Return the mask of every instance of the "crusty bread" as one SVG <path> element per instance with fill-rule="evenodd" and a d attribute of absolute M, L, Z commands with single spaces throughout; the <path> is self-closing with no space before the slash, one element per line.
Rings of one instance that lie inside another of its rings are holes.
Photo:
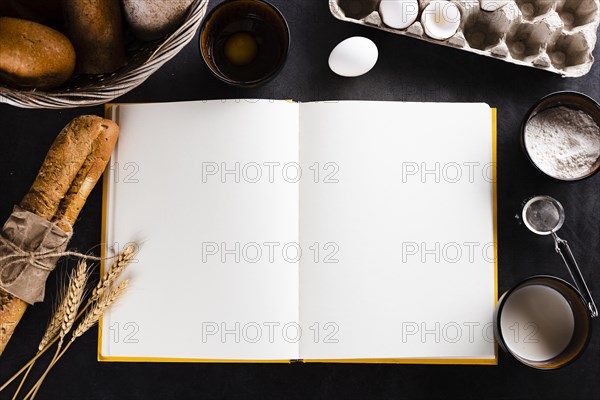
<path fill-rule="evenodd" d="M 51 147 L 31 188 L 20 203 L 21 207 L 50 221 L 64 221 L 69 224 L 57 223 L 63 230 L 68 231 L 77 218 L 85 201 L 106 167 L 118 136 L 119 128 L 115 123 L 97 116 L 86 115 L 75 118 L 59 134 Z M 27 307 L 27 303 L 0 290 L 0 350 L 1 354 Z"/>
<path fill-rule="evenodd" d="M 16 327 L 24 313 L 27 307 L 27 303 L 0 290 L 0 355 L 1 355 L 6 345 L 10 339 Z"/>
<path fill-rule="evenodd" d="M 123 9 L 126 20 L 133 34 L 140 39 L 146 41 L 156 40 L 175 31 L 183 22 L 193 0 L 170 0 L 167 4 L 163 1 L 149 0 L 122 0 Z"/>
<path fill-rule="evenodd" d="M 33 22 L 15 18 L 0 17 L 0 80 L 19 87 L 44 89 L 58 86 L 70 79 L 75 67 L 75 51 L 70 41 L 61 33 L 49 27 Z"/>
<path fill-rule="evenodd" d="M 62 5 L 67 34 L 73 43 L 77 54 L 76 72 L 86 74 L 100 74 L 113 72 L 125 64 L 126 59 L 121 17 L 120 0 L 62 0 Z"/>
<path fill-rule="evenodd" d="M 74 224 L 89 195 L 104 171 L 109 160 L 118 137 L 119 127 L 112 121 L 97 117 L 92 125 L 100 127 L 100 132 L 92 144 L 92 150 L 87 157 L 77 174 L 65 196 L 60 203 L 58 210 L 53 219 L 55 221 L 65 221 L 70 224 Z"/>
<path fill-rule="evenodd" d="M 102 118 L 95 116 L 82 116 L 74 119 L 59 133 L 48 153 L 31 188 L 21 201 L 21 207 L 45 219 L 51 220 L 57 212 L 60 204 L 70 188 L 86 160 L 93 149 L 93 144 L 101 133 L 108 127 Z"/>

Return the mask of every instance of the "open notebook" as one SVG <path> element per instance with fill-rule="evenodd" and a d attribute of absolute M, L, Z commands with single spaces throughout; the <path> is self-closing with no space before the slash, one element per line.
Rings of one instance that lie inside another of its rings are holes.
<path fill-rule="evenodd" d="M 287 101 L 241 100 L 149 104 L 109 105 L 106 112 L 121 125 L 121 135 L 105 180 L 104 253 L 109 256 L 129 242 L 143 242 L 137 261 L 127 272 L 131 285 L 126 297 L 104 316 L 100 327 L 99 359 L 111 361 L 302 361 L 463 363 L 496 364 L 492 319 L 496 299 L 495 192 L 495 113 L 487 105 L 348 101 L 299 104 Z"/>

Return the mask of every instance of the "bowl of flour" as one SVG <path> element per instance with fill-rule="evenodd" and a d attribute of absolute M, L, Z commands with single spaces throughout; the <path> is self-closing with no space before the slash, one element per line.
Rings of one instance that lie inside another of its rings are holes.
<path fill-rule="evenodd" d="M 527 156 L 535 167 L 549 177 L 562 181 L 576 181 L 588 178 L 596 173 L 600 168 L 600 105 L 589 97 L 577 92 L 558 92 L 545 97 L 532 108 L 525 117 L 522 127 L 522 143 Z"/>

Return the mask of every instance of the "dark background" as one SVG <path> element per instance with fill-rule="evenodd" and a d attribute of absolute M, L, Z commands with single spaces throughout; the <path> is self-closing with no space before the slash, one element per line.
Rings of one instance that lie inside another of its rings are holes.
<path fill-rule="evenodd" d="M 342 99 L 416 101 L 485 102 L 499 109 L 498 159 L 499 289 L 501 293 L 524 278 L 536 274 L 551 274 L 567 279 L 568 275 L 549 238 L 532 235 L 516 218 L 524 199 L 532 195 L 547 194 L 555 197 L 565 205 L 567 220 L 561 232 L 570 242 L 596 300 L 600 303 L 600 174 L 585 181 L 571 184 L 555 182 L 544 177 L 529 164 L 519 145 L 519 125 L 528 108 L 542 96 L 558 90 L 577 90 L 600 100 L 600 63 L 584 78 L 564 79 L 556 75 L 339 21 L 330 16 L 327 0 L 273 0 L 287 18 L 291 28 L 292 46 L 286 66 L 276 79 L 259 88 L 243 89 L 227 86 L 212 76 L 201 60 L 195 40 L 142 85 L 118 100 L 124 102 L 148 102 L 230 98 L 272 98 L 304 101 Z M 97 363 L 96 358 L 97 335 L 95 329 L 77 341 L 48 377 L 38 398 L 58 399 L 185 398 L 392 398 L 596 399 L 600 397 L 600 332 L 594 333 L 586 353 L 574 364 L 558 371 L 542 372 L 527 368 L 501 353 L 499 366 L 353 365 L 349 364 L 278 365 L 262 364 L 183 364 Z M 75 116 L 86 113 L 102 114 L 102 107 L 63 110 L 24 110 L 1 104 L 0 109 L 0 216 L 6 218 L 28 189 L 55 135 Z M 356 35 L 370 37 L 379 47 L 380 57 L 374 69 L 365 76 L 348 80 L 334 75 L 327 67 L 328 52 L 341 40 Z M 0 361 L 0 381 L 4 380 L 33 355 L 49 316 L 51 300 L 28 310 Z M 100 243 L 101 189 L 97 188 L 89 200 L 77 225 L 72 247 L 85 251 Z M 48 292 L 52 294 L 67 266 L 61 265 L 48 283 Z M 164 132 L 165 141 L 176 132 Z M 212 0 L 209 9 L 218 2 Z M 5 391 L 0 398 L 9 397 Z"/>

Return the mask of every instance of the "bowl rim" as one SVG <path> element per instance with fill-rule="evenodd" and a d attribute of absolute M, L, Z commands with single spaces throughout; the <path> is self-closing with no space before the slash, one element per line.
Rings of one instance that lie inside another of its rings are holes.
<path fill-rule="evenodd" d="M 221 81 L 234 86 L 246 88 L 255 87 L 271 80 L 280 73 L 286 63 L 291 45 L 291 31 L 287 20 L 281 11 L 273 4 L 265 0 L 226 0 L 214 6 L 205 16 L 200 26 L 198 40 L 198 48 L 203 61 L 211 73 Z M 207 23 L 216 11 L 220 8 L 230 3 L 240 2 L 238 1 L 248 1 L 261 3 L 272 9 L 283 23 L 285 32 L 287 39 L 287 45 L 284 49 L 284 54 L 278 66 L 267 75 L 265 77 L 251 81 L 236 81 L 216 72 L 210 65 L 204 52 L 202 46 L 202 39 Z"/>
<path fill-rule="evenodd" d="M 600 170 L 600 166 L 586 175 L 571 179 L 565 179 L 551 175 L 542 170 L 536 163 L 527 148 L 525 138 L 527 125 L 530 120 L 541 111 L 554 107 L 558 105 L 553 105 L 543 109 L 537 110 L 543 103 L 554 98 L 560 99 L 563 96 L 572 96 L 577 97 L 591 106 L 596 108 L 600 111 L 600 103 L 591 97 L 581 92 L 569 90 L 559 91 L 548 94 L 533 104 L 526 113 L 521 123 L 520 130 L 520 138 L 521 146 L 527 158 L 537 171 L 541 172 L 545 176 L 557 182 L 570 183 L 579 182 L 588 179 L 597 174 Z M 600 123 L 597 124 L 600 128 Z"/>
<path fill-rule="evenodd" d="M 572 284 L 565 280 L 555 276 L 542 274 L 531 276 L 520 281 L 504 292 L 497 302 L 494 312 L 493 319 L 494 331 L 496 339 L 501 348 L 510 356 L 521 364 L 530 368 L 543 371 L 553 371 L 564 368 L 572 364 L 580 358 L 586 350 L 590 342 L 593 330 L 592 318 L 589 313 L 584 300 L 580 293 Z M 580 352 L 568 361 L 555 367 L 545 368 L 533 365 L 527 364 L 519 359 L 508 347 L 505 340 L 500 327 L 500 322 L 503 309 L 506 303 L 507 297 L 527 283 L 538 279 L 548 279 L 564 285 L 572 290 L 576 296 L 582 303 L 586 311 L 585 315 L 588 321 L 587 335 Z"/>

